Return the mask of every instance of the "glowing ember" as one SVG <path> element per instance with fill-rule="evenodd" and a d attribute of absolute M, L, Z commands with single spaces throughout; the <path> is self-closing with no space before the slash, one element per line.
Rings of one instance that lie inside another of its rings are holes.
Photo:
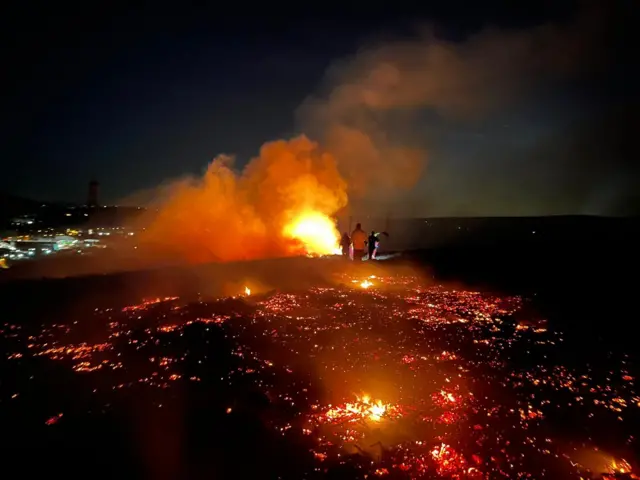
<path fill-rule="evenodd" d="M 369 478 L 527 479 L 635 478 L 637 417 L 640 400 L 636 382 L 640 375 L 634 356 L 611 349 L 584 349 L 583 336 L 574 337 L 541 320 L 527 320 L 523 309 L 524 299 L 465 290 L 451 290 L 411 275 L 384 275 L 386 266 L 380 265 L 378 276 L 336 274 L 335 284 L 263 293 L 249 305 L 225 297 L 196 301 L 159 296 L 128 307 L 100 305 L 92 315 L 58 323 L 45 321 L 0 324 L 5 357 L 0 359 L 10 381 L 0 383 L 3 418 L 20 415 L 11 421 L 19 429 L 34 427 L 27 438 L 42 442 L 43 435 L 60 437 L 79 430 L 92 408 L 127 408 L 132 398 L 159 414 L 151 418 L 162 421 L 169 409 L 182 409 L 185 388 L 194 395 L 193 417 L 212 414 L 225 417 L 225 428 L 242 430 L 248 421 L 265 426 L 281 447 L 310 449 L 297 474 L 288 475 L 289 464 L 274 465 L 269 478 L 337 478 L 345 467 L 361 473 L 349 477 Z M 70 402 L 58 397 L 39 406 L 33 393 L 55 382 L 62 392 L 69 377 L 46 377 L 53 369 L 82 376 L 72 387 L 80 393 L 80 400 Z M 390 404 L 367 395 L 342 397 L 346 392 L 363 391 L 394 393 Z M 235 285 L 233 298 L 251 295 L 249 286 Z M 567 353 L 582 352 L 579 362 L 560 363 Z M 590 359 L 603 365 L 596 369 L 584 364 Z M 211 408 L 212 387 L 217 405 Z"/>
<path fill-rule="evenodd" d="M 49 418 L 45 423 L 48 426 L 54 425 L 63 417 L 63 413 L 60 413 L 56 415 Z"/>
<path fill-rule="evenodd" d="M 332 423 L 355 422 L 366 420 L 374 422 L 379 422 L 384 418 L 391 417 L 396 418 L 401 416 L 398 407 L 383 403 L 379 400 L 372 401 L 368 395 L 365 395 L 353 403 L 348 403 L 338 406 L 331 406 L 319 419 L 321 423 Z"/>
<path fill-rule="evenodd" d="M 284 227 L 283 234 L 285 237 L 297 240 L 302 243 L 308 255 L 324 255 L 339 254 L 340 250 L 338 246 L 339 236 L 335 223 L 330 217 L 317 212 L 306 212 L 299 215 L 290 223 Z"/>
<path fill-rule="evenodd" d="M 148 299 L 144 300 L 141 304 L 124 307 L 122 310 L 124 312 L 135 312 L 148 309 L 152 306 L 162 303 L 167 302 L 171 302 L 178 299 L 178 297 L 167 297 L 161 298 L 159 297 L 154 299 Z"/>
<path fill-rule="evenodd" d="M 467 469 L 467 463 L 463 456 L 447 445 L 443 443 L 439 447 L 435 447 L 431 452 L 432 457 L 436 464 L 436 469 L 439 476 L 450 476 L 454 478 L 460 478 L 460 475 L 465 473 L 468 475 L 472 475 L 477 472 L 474 468 Z"/>

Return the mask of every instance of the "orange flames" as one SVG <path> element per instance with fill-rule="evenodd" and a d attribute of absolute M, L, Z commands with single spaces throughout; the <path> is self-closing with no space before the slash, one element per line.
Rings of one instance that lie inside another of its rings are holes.
<path fill-rule="evenodd" d="M 622 474 L 631 473 L 632 469 L 631 465 L 626 460 L 622 459 L 618 460 L 612 459 L 610 463 L 607 467 L 608 473 L 615 474 Z"/>
<path fill-rule="evenodd" d="M 373 401 L 368 395 L 364 395 L 355 402 L 333 407 L 332 405 L 320 418 L 320 420 L 329 423 L 356 422 L 364 420 L 368 420 L 374 422 L 378 422 L 387 417 L 399 417 L 401 414 L 396 406 L 382 403 L 380 400 Z"/>
<path fill-rule="evenodd" d="M 314 255 L 320 255 L 339 254 L 340 252 L 338 245 L 339 239 L 339 233 L 337 230 L 335 221 L 329 217 L 318 212 L 309 211 L 301 214 L 283 228 L 283 234 L 285 237 L 295 239 L 299 241 L 303 244 L 307 254 Z"/>
<path fill-rule="evenodd" d="M 283 140 L 267 143 L 261 148 L 260 155 L 249 162 L 240 174 L 233 169 L 233 158 L 222 156 L 212 162 L 203 178 L 178 182 L 165 189 L 164 198 L 153 212 L 153 218 L 144 219 L 146 228 L 140 237 L 141 244 L 140 255 L 144 252 L 194 263 L 213 261 L 227 261 L 309 254 L 322 255 L 336 253 L 339 237 L 333 218 L 339 210 L 347 205 L 346 183 L 338 171 L 336 159 L 303 135 L 288 141 Z"/>

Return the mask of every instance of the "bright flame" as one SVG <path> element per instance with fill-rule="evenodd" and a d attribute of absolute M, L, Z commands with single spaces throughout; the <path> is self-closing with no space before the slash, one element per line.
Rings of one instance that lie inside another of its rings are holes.
<path fill-rule="evenodd" d="M 626 460 L 622 459 L 617 462 L 614 458 L 608 468 L 610 473 L 615 474 L 617 473 L 621 474 L 630 473 L 632 469 L 630 464 Z"/>
<path fill-rule="evenodd" d="M 365 280 L 359 285 L 363 288 L 366 289 L 373 285 L 372 283 L 367 280 Z"/>
<path fill-rule="evenodd" d="M 373 422 L 379 422 L 385 417 L 396 417 L 401 416 L 399 409 L 392 405 L 384 404 L 379 400 L 372 401 L 368 395 L 365 395 L 353 403 L 348 403 L 330 408 L 324 415 L 325 421 L 334 422 L 355 422 L 363 420 L 369 420 Z"/>
<path fill-rule="evenodd" d="M 331 218 L 318 212 L 311 211 L 300 214 L 290 223 L 286 225 L 283 230 L 283 235 L 289 238 L 296 239 L 304 245 L 307 254 L 312 255 L 328 255 L 341 253 L 338 247 L 339 235 L 335 223 Z"/>
<path fill-rule="evenodd" d="M 294 256 L 307 253 L 315 255 L 332 254 L 337 247 L 339 235 L 332 217 L 348 204 L 347 185 L 339 171 L 337 159 L 304 135 L 287 141 L 268 142 L 260 150 L 260 155 L 252 159 L 240 173 L 233 166 L 233 158 L 225 155 L 217 157 L 210 165 L 203 177 L 183 179 L 148 194 L 154 201 L 143 218 L 139 219 L 140 232 L 137 258 L 144 254 L 144 260 L 155 261 L 165 258 L 193 263 L 216 262 Z"/>
<path fill-rule="evenodd" d="M 384 405 L 379 401 L 377 403 L 370 406 L 369 411 L 369 418 L 373 421 L 379 421 L 386 411 L 386 406 Z"/>
<path fill-rule="evenodd" d="M 245 286 L 244 293 L 245 291 L 245 295 L 249 296 L 251 295 L 251 291 L 250 288 Z"/>
<path fill-rule="evenodd" d="M 380 421 L 381 418 L 385 413 L 388 407 L 379 400 L 375 402 L 371 402 L 370 396 L 365 394 L 360 398 L 360 402 L 363 404 L 363 408 L 361 408 L 369 419 L 373 421 Z"/>

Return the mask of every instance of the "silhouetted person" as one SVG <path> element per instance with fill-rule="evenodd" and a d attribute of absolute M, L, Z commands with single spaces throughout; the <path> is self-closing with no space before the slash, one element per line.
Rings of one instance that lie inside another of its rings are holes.
<path fill-rule="evenodd" d="M 347 232 L 344 232 L 342 236 L 340 244 L 343 256 L 349 256 L 349 252 L 351 244 L 351 239 L 348 234 Z"/>
<path fill-rule="evenodd" d="M 378 244 L 378 239 L 377 234 L 373 230 L 367 240 L 368 254 L 368 259 L 371 260 L 375 258 L 374 254 Z"/>
<path fill-rule="evenodd" d="M 353 256 L 354 260 L 361 260 L 364 255 L 365 247 L 367 239 L 367 234 L 363 231 L 360 223 L 358 223 L 355 229 L 351 235 L 351 240 L 353 247 Z"/>

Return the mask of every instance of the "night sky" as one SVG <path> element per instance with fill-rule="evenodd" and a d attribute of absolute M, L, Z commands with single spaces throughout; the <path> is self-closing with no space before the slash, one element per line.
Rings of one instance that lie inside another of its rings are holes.
<path fill-rule="evenodd" d="M 333 9 L 314 5 L 273 7 L 271 12 L 247 5 L 244 14 L 229 14 L 212 7 L 188 7 L 183 3 L 154 2 L 154 7 L 136 9 L 109 2 L 87 2 L 84 6 L 55 3 L 14 5 L 3 13 L 3 87 L 0 138 L 3 171 L 0 192 L 41 200 L 84 202 L 89 180 L 95 177 L 101 184 L 101 202 L 114 203 L 172 178 L 201 173 L 218 153 L 236 153 L 240 166 L 257 153 L 263 142 L 307 131 L 299 107 L 326 84 L 326 71 L 347 62 L 365 48 L 399 40 L 410 41 L 426 25 L 436 39 L 461 50 L 488 26 L 492 32 L 524 32 L 541 25 L 570 23 L 592 4 L 557 1 L 446 1 L 418 11 L 399 1 L 383 8 L 366 1 Z M 570 73 L 538 79 L 524 69 L 499 72 L 509 88 L 527 83 L 505 102 L 502 85 L 464 84 L 446 102 L 423 102 L 407 127 L 429 153 L 425 170 L 412 192 L 404 192 L 395 200 L 415 214 L 440 215 L 640 214 L 638 153 L 635 144 L 639 130 L 637 84 L 637 1 L 612 0 L 597 14 L 598 34 L 594 38 L 578 30 L 579 60 Z M 485 100 L 493 108 L 459 109 L 466 94 Z M 560 71 L 574 50 L 558 49 Z M 462 66 L 459 75 L 469 74 Z"/>

